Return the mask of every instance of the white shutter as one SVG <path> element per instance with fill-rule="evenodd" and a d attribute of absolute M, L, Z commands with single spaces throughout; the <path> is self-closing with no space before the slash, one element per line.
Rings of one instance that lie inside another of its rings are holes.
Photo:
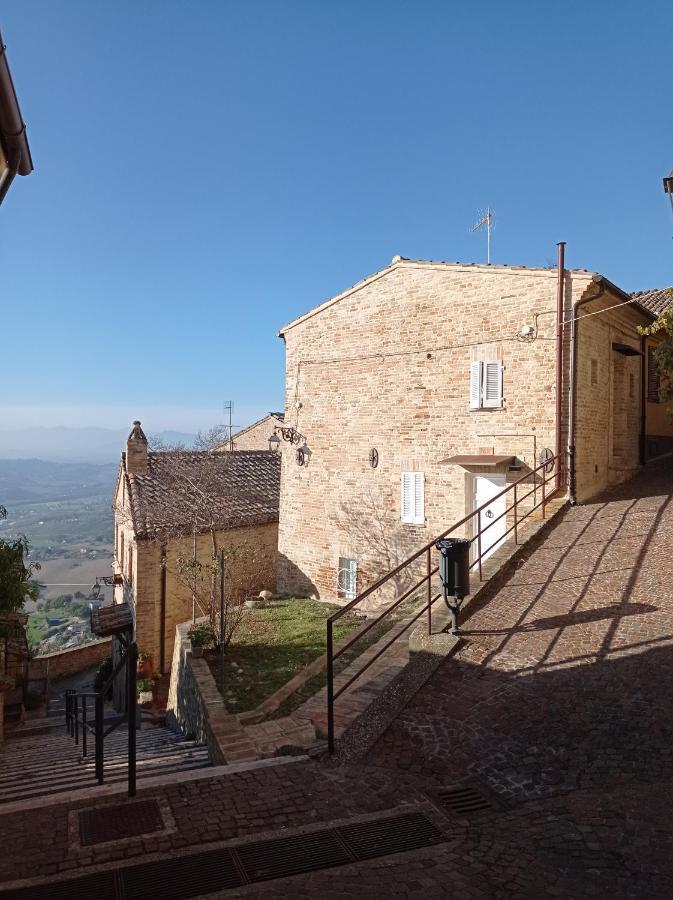
<path fill-rule="evenodd" d="M 481 392 L 482 370 L 482 362 L 472 362 L 470 365 L 470 409 L 479 409 L 481 405 Z"/>
<path fill-rule="evenodd" d="M 498 361 L 484 363 L 483 394 L 483 407 L 488 408 L 501 407 L 503 400 L 503 380 L 502 376 L 503 372 L 502 364 Z"/>
<path fill-rule="evenodd" d="M 424 473 L 420 472 L 414 472 L 414 516 L 413 520 L 414 524 L 424 524 L 425 519 L 424 514 Z"/>
<path fill-rule="evenodd" d="M 414 498 L 413 481 L 415 472 L 401 472 L 401 522 L 412 524 L 414 519 Z"/>

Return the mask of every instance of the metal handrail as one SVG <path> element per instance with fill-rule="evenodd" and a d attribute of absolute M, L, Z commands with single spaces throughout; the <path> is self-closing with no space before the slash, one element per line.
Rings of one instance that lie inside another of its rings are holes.
<path fill-rule="evenodd" d="M 427 611 L 428 617 L 428 633 L 432 633 L 432 606 L 443 594 L 432 595 L 432 577 L 438 573 L 438 566 L 433 567 L 431 554 L 435 544 L 475 518 L 477 523 L 477 533 L 469 538 L 470 546 L 477 542 L 477 553 L 470 566 L 471 570 L 478 569 L 479 581 L 483 580 L 482 562 L 485 555 L 514 531 L 515 543 L 518 543 L 518 530 L 523 522 L 541 506 L 544 520 L 546 503 L 564 487 L 563 456 L 553 456 L 509 484 L 486 502 L 447 528 L 443 532 L 395 567 L 342 607 L 326 620 L 327 664 L 327 705 L 328 747 L 330 752 L 334 752 L 334 702 L 352 684 L 415 622 Z M 392 639 L 360 668 L 345 684 L 335 691 L 334 686 L 334 663 L 341 655 L 424 585 L 427 589 L 426 603 Z M 416 581 L 352 638 L 334 650 L 334 623 L 420 558 L 426 555 L 426 574 Z M 480 514 L 497 500 L 513 490 L 513 504 L 482 528 Z M 486 549 L 482 548 L 482 535 L 493 525 L 513 512 L 515 522 Z M 519 516 L 520 505 L 532 495 L 534 499 L 533 505 L 523 516 Z M 518 496 L 518 486 L 533 478 L 533 488 L 522 496 Z M 550 492 L 546 491 L 546 485 L 553 481 L 555 485 Z M 542 500 L 537 502 L 537 491 L 541 491 Z M 539 481 L 537 473 L 543 470 Z"/>
<path fill-rule="evenodd" d="M 80 724 L 82 728 L 82 756 L 87 757 L 87 733 L 94 734 L 95 757 L 95 776 L 99 784 L 104 784 L 104 739 L 124 722 L 128 722 L 128 796 L 136 796 L 136 749 L 137 671 L 138 649 L 136 642 L 129 642 L 125 653 L 100 691 L 96 692 L 79 692 L 73 689 L 67 689 L 65 693 L 65 721 L 67 734 L 74 738 L 75 744 L 79 744 Z M 105 699 L 115 679 L 125 667 L 127 674 L 127 712 L 116 717 L 109 728 L 105 730 L 104 705 Z M 94 699 L 94 720 L 93 725 L 87 717 L 87 701 L 90 697 Z"/>

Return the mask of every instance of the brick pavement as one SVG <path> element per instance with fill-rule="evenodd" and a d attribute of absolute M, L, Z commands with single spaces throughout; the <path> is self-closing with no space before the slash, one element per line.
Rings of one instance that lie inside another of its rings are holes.
<path fill-rule="evenodd" d="M 119 845 L 74 852 L 67 847 L 67 804 L 0 817 L 0 841 L 14 851 L 0 859 L 0 881 L 54 873 L 159 852 L 174 853 L 191 846 L 368 813 L 428 799 L 438 787 L 466 777 L 480 779 L 500 795 L 506 808 L 468 818 L 445 818 L 449 842 L 438 847 L 257 886 L 226 896 L 293 897 L 589 897 L 669 897 L 673 895 L 673 732 L 669 706 L 673 691 L 673 474 L 665 461 L 592 503 L 569 510 L 491 600 L 470 607 L 462 646 L 440 668 L 362 761 L 342 766 L 313 760 L 144 791 L 167 798 L 177 825 L 175 834 L 133 839 Z"/>

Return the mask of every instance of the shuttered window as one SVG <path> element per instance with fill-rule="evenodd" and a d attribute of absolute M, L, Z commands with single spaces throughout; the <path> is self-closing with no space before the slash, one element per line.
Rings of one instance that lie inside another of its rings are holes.
<path fill-rule="evenodd" d="M 425 520 L 424 511 L 424 472 L 401 472 L 401 522 L 408 524 L 424 524 Z"/>
<path fill-rule="evenodd" d="M 503 407 L 503 367 L 501 361 L 487 361 L 485 362 L 472 362 L 470 368 L 470 409 Z"/>
<path fill-rule="evenodd" d="M 647 375 L 647 401 L 657 403 L 661 400 L 659 394 L 660 388 L 660 378 L 654 348 L 649 346 L 647 356 L 647 364 L 648 368 Z"/>

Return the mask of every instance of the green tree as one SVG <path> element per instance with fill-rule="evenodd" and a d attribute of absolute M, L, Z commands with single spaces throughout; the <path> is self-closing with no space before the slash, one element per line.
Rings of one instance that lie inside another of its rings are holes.
<path fill-rule="evenodd" d="M 38 595 L 38 586 L 32 576 L 39 568 L 39 564 L 32 562 L 27 564 L 26 560 L 29 552 L 29 545 L 27 540 L 23 535 L 13 540 L 6 540 L 0 539 L 0 621 L 5 617 L 13 613 L 21 611 L 26 599 L 36 600 Z M 0 505 L 0 519 L 6 518 L 7 512 L 4 507 Z M 6 631 L 7 626 L 0 625 L 0 630 Z"/>
<path fill-rule="evenodd" d="M 655 359 L 660 378 L 659 394 L 662 401 L 667 402 L 673 401 L 673 306 L 660 313 L 655 321 L 649 326 L 637 328 L 642 335 L 663 335 L 663 339 L 654 352 Z M 669 415 L 673 415 L 673 409 L 669 408 Z M 673 299 L 673 290 L 669 291 Z"/>

